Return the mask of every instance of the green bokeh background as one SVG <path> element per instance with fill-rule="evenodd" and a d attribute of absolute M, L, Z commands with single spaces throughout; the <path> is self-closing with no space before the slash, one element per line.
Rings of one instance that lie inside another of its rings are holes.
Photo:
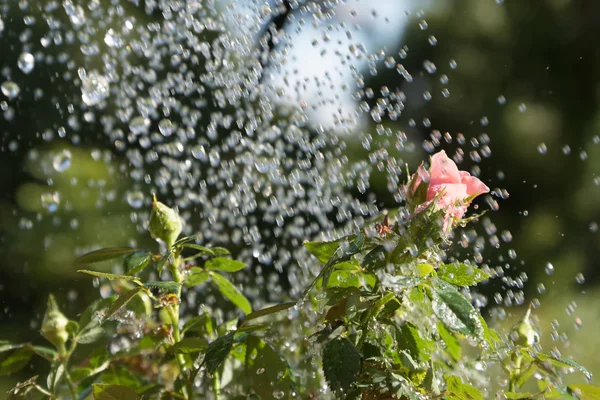
<path fill-rule="evenodd" d="M 416 80 L 407 86 L 395 70 L 379 65 L 377 76 L 365 75 L 365 86 L 377 92 L 384 86 L 405 91 L 408 98 L 405 111 L 396 121 L 384 120 L 380 123 L 393 131 L 401 130 L 418 143 L 436 129 L 456 136 L 460 131 L 467 139 L 466 145 L 446 144 L 442 146 L 452 155 L 459 146 L 464 150 L 463 170 L 472 167 L 470 139 L 485 134 L 490 138 L 491 156 L 480 163 L 480 175 L 491 188 L 505 188 L 511 196 L 499 201 L 500 209 L 487 214 L 499 232 L 510 231 L 513 239 L 496 250 L 488 246 L 484 261 L 493 266 L 508 264 L 506 276 L 526 275 L 526 304 L 536 297 L 542 306 L 535 310 L 545 347 L 559 349 L 600 375 L 600 360 L 593 351 L 600 347 L 599 269 L 600 177 L 600 45 L 600 2 L 593 0 L 490 0 L 451 0 L 436 2 L 420 17 L 415 16 L 400 44 L 409 48 L 407 59 L 400 61 Z M 79 276 L 70 264 L 76 253 L 101 247 L 125 245 L 154 246 L 125 201 L 128 190 L 136 186 L 129 177 L 127 160 L 102 133 L 100 122 L 91 122 L 80 129 L 76 146 L 70 133 L 64 140 L 55 136 L 68 117 L 58 112 L 54 102 L 80 104 L 78 87 L 61 83 L 60 75 L 77 72 L 67 64 L 40 65 L 29 75 L 22 74 L 15 66 L 22 47 L 17 35 L 24 30 L 23 12 L 6 0 L 1 11 L 5 26 L 0 43 L 1 63 L 12 68 L 11 78 L 21 84 L 22 96 L 11 104 L 16 114 L 11 120 L 0 119 L 1 146 L 0 181 L 0 337 L 10 340 L 44 342 L 37 334 L 48 292 L 56 292 L 67 315 L 74 316 L 99 294 L 89 279 Z M 382 175 L 373 174 L 370 191 L 376 194 L 382 206 L 394 206 Z M 66 149 L 72 153 L 72 166 L 63 173 L 48 173 L 53 157 Z M 494 313 L 494 294 L 508 289 L 499 278 L 480 289 L 490 297 L 486 317 Z M 59 210 L 50 214 L 41 200 L 44 194 L 56 192 L 61 196 Z M 399 154 L 414 166 L 428 155 L 421 147 L 411 154 Z M 160 18 L 127 5 L 126 10 L 139 20 Z M 523 308 L 507 308 L 506 326 L 523 312 Z M 558 320 L 563 338 L 552 340 L 550 322 Z M 32 26 L 32 43 L 38 43 L 43 32 L 40 24 Z M 434 63 L 439 71 L 433 76 L 423 69 L 425 59 Z M 358 143 L 347 152 L 356 157 L 368 156 Z M 34 88 L 42 88 L 46 97 L 34 102 Z M 370 121 L 368 128 L 378 142 L 376 124 Z M 45 130 L 54 132 L 55 139 L 48 141 L 43 138 Z M 555 273 L 547 275 L 544 268 L 550 261 Z M 429 29 L 422 30 L 417 21 L 425 18 Z M 421 98 L 425 89 L 433 95 L 429 102 Z M 448 84 L 440 83 L 440 74 L 448 75 Z M 578 272 L 585 276 L 585 283 L 576 282 Z M 438 40 L 434 47 L 428 41 L 431 34 Z M 575 327 L 576 317 L 583 321 L 580 330 Z M 512 260 L 508 250 L 515 250 L 517 258 Z M 399 49 L 388 49 L 388 54 L 398 54 Z M 449 97 L 442 96 L 442 89 L 449 89 Z M 21 377 L 28 377 L 32 372 L 26 370 Z M 542 283 L 546 292 L 537 291 Z M 484 235 L 481 225 L 475 229 Z M 71 48 L 74 58 L 79 52 Z"/>

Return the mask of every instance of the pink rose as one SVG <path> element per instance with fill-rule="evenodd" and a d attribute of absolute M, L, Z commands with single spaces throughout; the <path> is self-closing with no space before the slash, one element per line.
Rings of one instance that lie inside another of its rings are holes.
<path fill-rule="evenodd" d="M 467 171 L 459 171 L 457 166 L 454 161 L 449 158 L 443 150 L 431 156 L 431 166 L 428 174 L 429 182 L 426 198 L 427 202 L 435 200 L 438 208 L 447 210 L 447 216 L 451 216 L 458 219 L 464 215 L 471 200 L 481 194 L 489 192 L 489 188 L 476 177 L 472 176 Z M 427 172 L 420 166 L 418 171 L 413 177 L 414 186 L 411 187 L 415 190 L 420 185 L 422 181 L 427 180 Z"/>

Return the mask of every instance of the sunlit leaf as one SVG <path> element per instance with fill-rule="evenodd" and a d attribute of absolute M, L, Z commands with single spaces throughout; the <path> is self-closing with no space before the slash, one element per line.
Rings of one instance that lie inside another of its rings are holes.
<path fill-rule="evenodd" d="M 291 308 L 297 304 L 294 302 L 283 303 L 279 304 L 249 313 L 244 319 L 243 324 L 247 323 L 248 321 L 268 315 L 276 313 Z"/>
<path fill-rule="evenodd" d="M 114 315 L 114 314 L 124 306 L 136 295 L 144 288 L 141 287 L 136 287 L 121 295 L 110 305 L 105 313 L 102 318 L 102 322 L 104 322 Z"/>
<path fill-rule="evenodd" d="M 233 345 L 233 332 L 228 334 L 220 337 L 208 345 L 205 357 L 205 361 L 207 370 L 210 374 L 214 373 L 224 361 L 229 354 Z"/>
<path fill-rule="evenodd" d="M 106 248 L 97 250 L 83 255 L 79 257 L 74 261 L 73 265 L 77 266 L 105 261 L 121 257 L 132 253 L 137 250 L 133 248 L 121 247 L 116 248 Z"/>
<path fill-rule="evenodd" d="M 93 384 L 93 395 L 95 400 L 134 400 L 139 398 L 137 393 L 131 389 L 125 386 L 118 385 L 100 384 Z"/>
<path fill-rule="evenodd" d="M 164 268 L 168 263 L 172 262 L 172 253 L 169 251 L 167 251 L 156 264 L 157 271 L 159 275 L 160 276 Z"/>
<path fill-rule="evenodd" d="M 469 265 L 462 263 L 454 263 L 452 264 L 442 264 L 437 271 L 438 277 L 454 285 L 461 286 L 472 286 L 491 277 L 488 274 L 482 271 L 475 266 Z"/>
<path fill-rule="evenodd" d="M 62 377 L 62 376 L 64 372 L 64 366 L 63 364 L 59 364 L 57 365 L 56 365 L 51 368 L 46 380 L 47 387 L 52 391 L 54 391 L 54 389 Z"/>
<path fill-rule="evenodd" d="M 304 243 L 305 248 L 319 260 L 323 263 L 326 263 L 333 257 L 340 245 L 343 241 L 343 239 L 338 239 L 338 240 L 327 242 L 308 242 Z"/>
<path fill-rule="evenodd" d="M 461 356 L 461 348 L 460 344 L 458 340 L 452 333 L 448 331 L 442 323 L 438 323 L 437 326 L 438 332 L 445 345 L 445 348 L 449 355 L 456 361 L 460 360 Z"/>
<path fill-rule="evenodd" d="M 95 342 L 102 338 L 104 334 L 104 329 L 98 326 L 97 326 L 83 332 L 83 333 L 79 334 L 77 338 L 77 342 L 81 344 L 87 344 Z"/>
<path fill-rule="evenodd" d="M 251 305 L 247 298 L 230 282 L 224 277 L 214 272 L 211 276 L 213 281 L 223 296 L 228 299 L 246 314 L 250 314 L 252 311 Z"/>
<path fill-rule="evenodd" d="M 217 257 L 206 261 L 205 266 L 207 270 L 215 271 L 232 272 L 236 272 L 242 269 L 248 265 L 245 263 L 227 258 Z"/>
<path fill-rule="evenodd" d="M 193 267 L 190 272 L 190 273 L 185 279 L 185 285 L 188 287 L 196 286 L 201 284 L 207 281 L 211 277 L 210 273 L 201 269 L 197 267 Z"/>
<path fill-rule="evenodd" d="M 124 266 L 126 274 L 132 276 L 136 275 L 148 266 L 152 258 L 152 253 L 147 250 L 141 250 L 133 253 L 127 256 L 124 260 Z"/>
<path fill-rule="evenodd" d="M 196 250 L 198 251 L 197 256 L 204 255 L 214 256 L 215 255 L 213 251 L 211 249 L 204 246 L 199 245 L 191 243 L 186 243 L 181 245 L 183 247 L 191 249 Z"/>
<path fill-rule="evenodd" d="M 592 374 L 584 367 L 578 363 L 570 359 L 550 354 L 539 353 L 536 358 L 541 362 L 547 361 L 557 367 L 562 368 L 574 369 L 584 374 L 589 379 L 591 379 Z"/>
<path fill-rule="evenodd" d="M 523 392 L 504 392 L 504 394 L 505 398 L 510 400 L 527 399 L 531 399 L 535 398 L 535 395 L 531 393 Z"/>
<path fill-rule="evenodd" d="M 322 356 L 324 375 L 331 390 L 336 393 L 346 393 L 352 388 L 361 370 L 361 359 L 360 355 L 352 343 L 345 338 L 336 338 L 326 343 Z"/>
<path fill-rule="evenodd" d="M 445 377 L 447 388 L 448 395 L 446 398 L 449 400 L 484 400 L 482 393 L 474 387 L 468 384 L 463 383 L 461 379 L 455 376 L 450 376 L 446 375 Z"/>
<path fill-rule="evenodd" d="M 204 338 L 198 337 L 188 337 L 190 338 L 185 338 L 178 342 L 176 344 L 169 348 L 170 352 L 178 354 L 187 354 L 199 352 L 207 348 L 208 344 Z"/>
<path fill-rule="evenodd" d="M 575 397 L 582 400 L 600 400 L 600 387 L 588 384 L 573 384 L 568 386 L 569 391 L 576 395 Z"/>
<path fill-rule="evenodd" d="M 78 272 L 83 273 L 97 277 L 112 280 L 121 280 L 130 281 L 135 283 L 141 286 L 142 284 L 137 277 L 125 275 L 120 275 L 95 271 L 87 270 L 78 270 Z"/>

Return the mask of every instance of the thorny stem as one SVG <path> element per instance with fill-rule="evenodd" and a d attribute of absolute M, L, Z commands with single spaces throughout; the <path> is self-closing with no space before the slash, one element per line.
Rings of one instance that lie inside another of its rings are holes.
<path fill-rule="evenodd" d="M 181 342 L 181 336 L 179 326 L 179 304 L 175 304 L 167 308 L 173 327 L 173 338 L 175 343 Z M 174 280 L 178 285 L 177 293 L 176 294 L 179 302 L 181 299 L 181 292 L 183 280 L 179 269 L 182 259 L 179 254 L 175 254 L 174 261 L 170 268 L 170 271 Z M 190 371 L 189 379 L 186 379 L 185 394 L 187 399 L 192 399 L 193 395 L 193 388 L 192 371 Z M 176 356 L 182 374 L 185 374 L 186 366 L 184 355 L 180 354 Z"/>
<path fill-rule="evenodd" d="M 516 391 L 516 385 L 521 373 L 521 369 L 522 357 L 523 356 L 519 355 L 515 358 L 515 366 L 514 370 L 510 372 L 510 376 L 509 391 L 514 392 Z"/>

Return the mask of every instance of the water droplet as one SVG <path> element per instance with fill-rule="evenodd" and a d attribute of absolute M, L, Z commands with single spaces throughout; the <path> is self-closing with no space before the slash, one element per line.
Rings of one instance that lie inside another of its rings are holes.
<path fill-rule="evenodd" d="M 173 132 L 174 127 L 172 122 L 168 119 L 164 119 L 159 122 L 158 127 L 161 134 L 166 137 L 170 136 Z"/>
<path fill-rule="evenodd" d="M 47 211 L 52 213 L 57 211 L 59 207 L 60 203 L 60 196 L 58 192 L 46 192 L 41 195 L 41 203 L 42 205 Z"/>
<path fill-rule="evenodd" d="M 457 62 L 453 59 L 449 61 L 449 65 L 451 69 L 456 69 L 458 65 L 457 66 Z"/>
<path fill-rule="evenodd" d="M 67 149 L 63 149 L 54 156 L 52 162 L 53 168 L 58 172 L 63 172 L 68 169 L 71 165 L 72 157 L 71 151 Z"/>
<path fill-rule="evenodd" d="M 83 71 L 84 77 L 82 77 L 82 99 L 85 104 L 89 106 L 97 105 L 109 96 L 109 82 L 107 78 L 93 72 L 86 76 L 85 71 Z"/>
<path fill-rule="evenodd" d="M 424 20 L 420 20 L 419 22 L 419 26 L 421 30 L 427 30 L 428 28 L 428 23 Z"/>
<path fill-rule="evenodd" d="M 540 143 L 537 148 L 538 153 L 542 154 L 543 155 L 547 154 L 547 147 L 545 143 Z"/>
<path fill-rule="evenodd" d="M 521 112 L 525 112 L 527 110 L 527 106 L 523 103 L 520 103 L 518 106 L 518 110 Z"/>
<path fill-rule="evenodd" d="M 127 202 L 132 208 L 139 209 L 143 207 L 144 203 L 145 196 L 144 195 L 141 191 L 131 191 L 127 193 L 126 198 Z"/>
<path fill-rule="evenodd" d="M 3 95 L 10 99 L 13 99 L 19 95 L 20 91 L 20 87 L 14 82 L 10 81 L 6 81 L 0 85 L 0 89 Z"/>
<path fill-rule="evenodd" d="M 575 277 L 575 279 L 578 284 L 582 284 L 585 283 L 585 278 L 583 274 L 582 273 L 578 273 Z"/>
<path fill-rule="evenodd" d="M 35 63 L 35 59 L 33 55 L 30 53 L 24 52 L 20 54 L 20 55 L 17 63 L 20 70 L 26 74 L 28 74 L 34 69 Z"/>
<path fill-rule="evenodd" d="M 150 119 L 141 116 L 137 116 L 137 117 L 132 118 L 129 124 L 130 131 L 136 135 L 139 135 L 147 133 L 151 124 Z"/>
<path fill-rule="evenodd" d="M 429 44 L 433 46 L 437 45 L 438 41 L 436 37 L 432 35 L 430 36 L 429 36 L 428 40 Z"/>
<path fill-rule="evenodd" d="M 497 99 L 498 103 L 503 105 L 506 103 L 506 99 L 505 96 L 501 95 L 497 97 Z"/>
<path fill-rule="evenodd" d="M 545 272 L 547 275 L 551 275 L 553 274 L 555 269 L 553 265 L 549 262 L 548 262 L 545 267 Z"/>

